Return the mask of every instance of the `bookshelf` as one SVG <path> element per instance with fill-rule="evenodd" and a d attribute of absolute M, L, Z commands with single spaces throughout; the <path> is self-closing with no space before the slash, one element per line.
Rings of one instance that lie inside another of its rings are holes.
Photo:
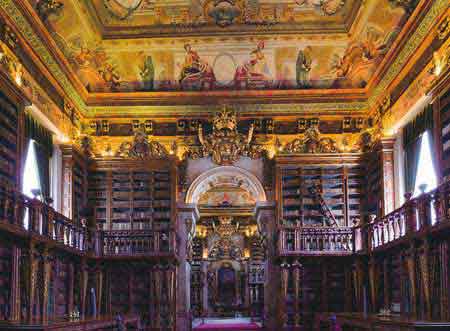
<path fill-rule="evenodd" d="M 448 91 L 447 94 L 442 98 L 444 101 L 442 106 L 440 110 L 440 130 L 441 134 L 442 154 L 442 175 L 445 179 L 449 178 L 450 172 L 450 96 Z"/>
<path fill-rule="evenodd" d="M 311 192 L 310 188 L 315 187 L 323 198 L 336 220 L 338 226 L 348 226 L 352 224 L 352 218 L 360 216 L 361 210 L 361 193 L 363 180 L 361 167 L 357 165 L 328 164 L 322 165 L 297 164 L 293 165 L 281 166 L 279 176 L 281 180 L 281 198 L 279 202 L 281 205 L 281 217 L 288 225 L 303 226 L 324 226 L 329 225 L 329 220 L 325 217 L 316 195 Z"/>
<path fill-rule="evenodd" d="M 18 112 L 16 107 L 0 92 L 0 171 L 0 184 L 11 187 L 15 187 L 17 180 L 17 172 L 18 164 L 17 160 L 18 150 L 18 121 Z"/>
<path fill-rule="evenodd" d="M 54 313 L 55 317 L 63 317 L 67 316 L 68 312 L 68 301 L 69 269 L 69 265 L 60 259 L 56 259 L 53 265 L 53 280 L 54 302 Z"/>
<path fill-rule="evenodd" d="M 127 160 L 115 159 L 107 162 L 103 160 L 95 161 L 90 166 L 88 177 L 88 197 L 94 211 L 94 216 L 98 225 L 105 230 L 134 230 L 165 229 L 169 228 L 174 213 L 175 175 L 175 161 L 170 165 L 163 160 L 157 163 L 143 160 Z"/>
<path fill-rule="evenodd" d="M 62 146 L 63 160 L 63 214 L 67 217 L 75 220 L 79 220 L 81 215 L 82 210 L 86 207 L 87 199 L 87 180 L 88 182 L 87 174 L 87 157 L 73 146 Z"/>
<path fill-rule="evenodd" d="M 12 259 L 12 252 L 10 247 L 4 245 L 0 247 L 0 320 L 8 320 L 10 316 L 10 309 L 11 311 L 10 302 L 11 288 L 12 284 L 11 281 Z"/>

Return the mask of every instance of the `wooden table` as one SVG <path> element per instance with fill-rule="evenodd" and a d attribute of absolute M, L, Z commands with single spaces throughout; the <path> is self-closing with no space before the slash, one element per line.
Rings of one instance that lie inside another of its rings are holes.
<path fill-rule="evenodd" d="M 26 330 L 33 331 L 108 331 L 115 330 L 116 324 L 115 316 L 102 316 L 102 317 L 95 319 L 73 320 L 75 321 L 65 320 L 50 321 L 45 324 L 39 324 L 35 325 L 23 323 L 0 322 L 0 331 Z M 127 330 L 140 330 L 140 316 L 132 316 L 128 315 L 123 317 L 124 321 L 128 328 Z"/>
<path fill-rule="evenodd" d="M 400 316 L 381 317 L 377 315 L 368 315 L 365 317 L 360 313 L 339 313 L 335 314 L 329 313 L 322 313 L 315 316 L 315 331 L 328 331 L 333 330 L 330 319 L 331 315 L 335 315 L 337 324 L 341 326 L 342 331 L 422 331 L 450 331 L 450 321 L 429 321 L 415 320 Z"/>

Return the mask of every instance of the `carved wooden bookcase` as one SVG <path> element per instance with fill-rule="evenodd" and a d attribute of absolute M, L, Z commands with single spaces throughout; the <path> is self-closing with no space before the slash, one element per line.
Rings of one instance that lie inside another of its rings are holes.
<path fill-rule="evenodd" d="M 94 211 L 94 217 L 98 226 L 105 230 L 140 230 L 168 228 L 175 217 L 176 169 L 176 160 L 172 159 L 157 160 L 153 159 L 133 159 L 111 158 L 109 159 L 96 159 L 90 163 L 88 181 L 88 196 L 89 202 Z"/>
<path fill-rule="evenodd" d="M 310 188 L 315 187 L 328 206 L 335 219 L 338 226 L 351 226 L 354 218 L 360 219 L 361 209 L 361 201 L 363 186 L 363 170 L 360 164 L 360 154 L 339 155 L 327 154 L 300 154 L 296 156 L 284 157 L 277 157 L 276 166 L 278 213 L 280 224 L 284 222 L 286 225 L 305 226 L 326 226 L 329 222 L 324 215 L 317 199 L 317 195 L 311 192 Z"/>

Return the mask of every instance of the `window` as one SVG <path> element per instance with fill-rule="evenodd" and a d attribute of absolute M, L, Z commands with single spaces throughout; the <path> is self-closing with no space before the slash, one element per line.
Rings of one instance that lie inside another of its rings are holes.
<path fill-rule="evenodd" d="M 429 134 L 427 131 L 421 136 L 420 148 L 420 152 L 418 166 L 415 180 L 414 189 L 414 193 L 413 197 L 417 197 L 424 192 L 429 192 L 437 187 L 437 178 L 435 170 L 432 159 L 432 151 L 430 145 L 430 141 Z M 435 224 L 437 219 L 435 209 L 430 206 L 431 220 L 431 224 Z M 418 210 L 416 210 L 417 216 L 416 214 L 417 220 L 419 219 Z M 417 229 L 419 229 L 419 224 L 417 224 Z"/>
<path fill-rule="evenodd" d="M 437 187 L 437 178 L 435 170 L 433 165 L 432 158 L 432 152 L 430 146 L 429 132 L 428 134 L 427 130 L 421 137 L 420 149 L 420 153 L 417 171 L 415 180 L 414 189 L 414 197 L 419 196 L 423 190 L 422 186 L 426 185 L 425 192 L 429 192 Z"/>
<path fill-rule="evenodd" d="M 42 189 L 40 184 L 38 166 L 35 148 L 35 143 L 32 139 L 30 141 L 27 154 L 25 163 L 23 179 L 22 192 L 29 197 L 34 197 L 33 191 Z"/>
<path fill-rule="evenodd" d="M 34 197 L 33 191 L 42 189 L 40 184 L 38 166 L 35 148 L 35 142 L 32 140 L 30 140 L 26 158 L 24 169 L 22 188 L 22 193 L 31 198 Z M 29 229 L 29 218 L 28 207 L 25 212 L 23 223 L 24 228 Z"/>

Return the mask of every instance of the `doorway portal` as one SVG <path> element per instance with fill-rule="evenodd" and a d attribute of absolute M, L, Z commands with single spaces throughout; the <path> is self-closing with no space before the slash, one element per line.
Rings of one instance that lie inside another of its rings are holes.
<path fill-rule="evenodd" d="M 257 177 L 243 169 L 231 166 L 224 166 L 215 168 L 204 173 L 194 180 L 187 193 L 186 202 L 198 206 L 200 217 L 196 224 L 191 244 L 191 282 L 190 286 L 191 300 L 190 306 L 194 318 L 257 317 L 262 315 L 264 300 L 265 267 L 266 255 L 261 233 L 255 218 L 255 207 L 257 203 L 266 201 L 266 196 L 263 188 Z"/>

